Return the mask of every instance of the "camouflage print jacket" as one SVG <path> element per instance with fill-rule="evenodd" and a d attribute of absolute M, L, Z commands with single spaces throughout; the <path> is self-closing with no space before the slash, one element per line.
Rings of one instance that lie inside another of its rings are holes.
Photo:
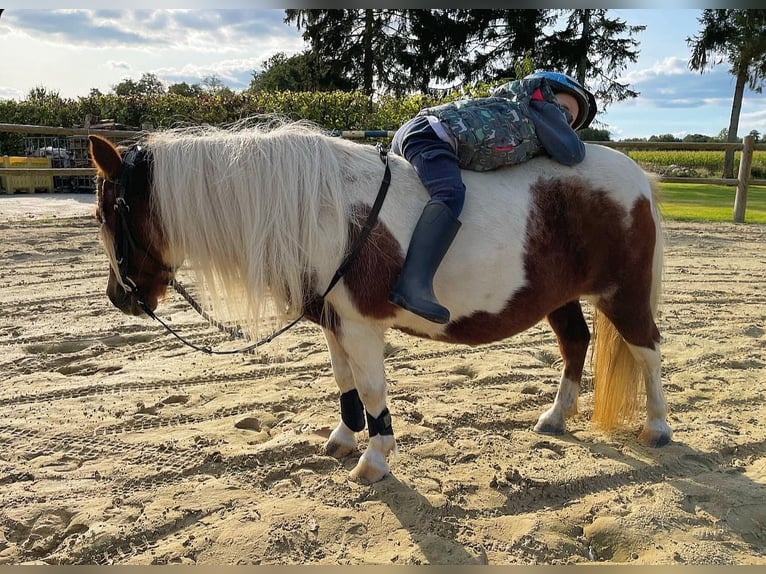
<path fill-rule="evenodd" d="M 550 102 L 563 112 L 556 102 L 554 95 L 546 81 L 540 78 L 516 80 L 505 84 L 496 89 L 490 97 L 461 100 L 421 110 L 417 115 L 429 115 L 437 117 L 445 128 L 456 140 L 458 161 L 461 168 L 477 171 L 485 171 L 523 162 L 546 151 L 538 136 L 533 119 L 535 111 L 531 101 L 532 95 L 539 88 L 544 102 Z M 561 125 L 567 127 L 566 118 L 562 112 Z"/>

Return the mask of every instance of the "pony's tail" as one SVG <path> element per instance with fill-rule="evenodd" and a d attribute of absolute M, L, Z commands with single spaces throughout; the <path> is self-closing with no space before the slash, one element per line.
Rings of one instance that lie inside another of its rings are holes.
<path fill-rule="evenodd" d="M 641 364 L 636 361 L 628 345 L 608 318 L 596 308 L 593 313 L 594 321 L 594 343 L 592 357 L 594 388 L 592 423 L 602 430 L 608 431 L 629 423 L 634 419 L 640 405 L 639 397 L 644 388 L 646 374 Z M 664 238 L 659 207 L 659 186 L 656 179 L 651 178 L 653 219 L 655 223 L 655 245 L 653 257 L 650 303 L 653 318 L 657 317 L 661 292 L 663 270 Z"/>
<path fill-rule="evenodd" d="M 639 382 L 643 381 L 643 370 L 633 356 L 627 344 L 614 326 L 604 314 L 595 309 L 594 314 L 594 342 L 592 359 L 594 391 L 592 421 L 595 426 L 607 432 L 632 421 L 638 409 Z"/>

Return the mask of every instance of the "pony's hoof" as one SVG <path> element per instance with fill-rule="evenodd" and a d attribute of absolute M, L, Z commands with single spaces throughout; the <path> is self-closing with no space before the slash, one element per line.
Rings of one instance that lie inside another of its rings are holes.
<path fill-rule="evenodd" d="M 349 474 L 350 480 L 359 483 L 368 484 L 378 482 L 391 472 L 388 463 L 380 456 L 370 456 L 368 449 L 360 458 L 356 466 Z"/>
<path fill-rule="evenodd" d="M 536 433 L 548 435 L 561 435 L 565 433 L 565 426 L 561 426 L 546 422 L 541 421 L 536 424 L 533 429 Z"/>
<path fill-rule="evenodd" d="M 659 429 L 654 429 L 644 428 L 639 436 L 640 443 L 648 447 L 655 448 L 663 447 L 671 441 L 672 435 L 670 428 L 665 425 L 665 428 Z"/>
<path fill-rule="evenodd" d="M 353 453 L 357 450 L 356 434 L 342 422 L 331 433 L 325 446 L 325 453 L 329 456 L 333 457 L 337 459 L 343 458 Z"/>
<path fill-rule="evenodd" d="M 563 421 L 557 422 L 551 421 L 546 419 L 545 414 L 542 414 L 533 429 L 536 433 L 554 435 L 564 434 L 567 429 L 566 425 Z"/>
<path fill-rule="evenodd" d="M 533 428 L 534 432 L 541 434 L 552 435 L 561 435 L 565 433 L 566 429 L 566 419 L 561 410 L 553 406 L 539 416 L 537 422 Z"/>
<path fill-rule="evenodd" d="M 362 484 L 371 484 L 379 481 L 389 474 L 390 470 L 387 467 L 386 470 L 375 469 L 370 467 L 360 468 L 363 465 L 359 464 L 349 473 L 349 479 L 354 482 Z"/>
<path fill-rule="evenodd" d="M 340 459 L 348 456 L 356 451 L 356 445 L 351 445 L 332 440 L 329 440 L 325 446 L 325 453 L 333 458 Z"/>

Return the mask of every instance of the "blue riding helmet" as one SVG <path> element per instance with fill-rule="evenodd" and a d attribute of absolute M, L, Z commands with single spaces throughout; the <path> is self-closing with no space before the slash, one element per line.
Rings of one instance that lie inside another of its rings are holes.
<path fill-rule="evenodd" d="M 543 78 L 546 79 L 554 92 L 562 92 L 570 94 L 577 100 L 579 110 L 572 127 L 576 130 L 583 128 L 588 127 L 595 116 L 597 107 L 594 95 L 586 89 L 574 79 L 565 74 L 557 72 L 541 71 L 526 76 L 525 79 Z"/>

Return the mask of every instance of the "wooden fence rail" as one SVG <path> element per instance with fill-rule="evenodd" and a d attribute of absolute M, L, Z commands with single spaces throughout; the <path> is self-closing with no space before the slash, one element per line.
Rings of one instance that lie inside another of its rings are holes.
<path fill-rule="evenodd" d="M 747 194 L 750 185 L 766 186 L 766 179 L 751 179 L 751 169 L 754 150 L 766 150 L 766 144 L 756 144 L 752 135 L 744 136 L 742 143 L 708 142 L 621 142 L 599 141 L 586 142 L 620 150 L 696 150 L 719 151 L 733 150 L 742 151 L 737 178 L 704 178 L 659 176 L 660 181 L 670 183 L 688 183 L 736 186 L 733 216 L 734 222 L 744 222 Z M 0 132 L 23 134 L 36 134 L 70 136 L 85 136 L 95 133 L 111 139 L 117 144 L 126 144 L 135 141 L 148 132 L 140 131 L 54 127 L 45 126 L 0 123 Z M 95 175 L 94 168 L 4 168 L 0 162 L 0 175 L 23 176 L 68 176 L 91 177 Z M 333 130 L 330 135 L 339 137 L 360 139 L 371 138 L 392 137 L 394 132 L 385 130 Z"/>

